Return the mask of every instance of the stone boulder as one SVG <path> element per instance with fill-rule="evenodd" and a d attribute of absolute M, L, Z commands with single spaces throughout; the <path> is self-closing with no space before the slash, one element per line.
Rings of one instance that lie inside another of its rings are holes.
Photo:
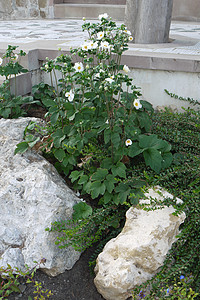
<path fill-rule="evenodd" d="M 95 270 L 96 274 L 94 281 L 98 291 L 106 300 L 124 300 L 131 296 L 131 290 L 137 285 L 139 285 L 150 279 L 158 272 L 164 261 L 167 253 L 176 239 L 179 229 L 180 224 L 184 222 L 185 216 L 185 212 L 178 216 L 173 216 L 174 208 L 171 206 L 152 211 L 146 211 L 140 208 L 130 208 L 126 214 L 126 223 L 121 233 L 115 238 L 109 241 L 104 248 L 102 253 L 98 256 Z M 161 199 L 168 197 L 172 198 L 173 196 L 167 192 L 158 187 L 155 189 L 150 189 L 146 195 L 150 200 L 151 198 L 163 200 Z M 151 201 L 147 199 L 148 200 L 143 200 L 139 203 L 148 203 Z M 159 194 L 162 192 L 163 197 Z M 181 201 L 179 198 L 177 201 Z"/>
<path fill-rule="evenodd" d="M 67 219 L 71 218 L 74 204 L 78 203 L 80 200 L 67 186 L 54 167 L 40 155 L 30 150 L 23 154 L 13 154 L 17 144 L 23 140 L 24 129 L 31 120 L 38 120 L 34 118 L 21 118 L 16 120 L 10 120 L 0 119 L 0 266 L 7 266 L 8 262 L 13 268 L 17 267 L 23 270 L 26 263 L 29 267 L 35 266 L 34 261 L 40 262 L 44 257 L 47 263 L 41 268 L 48 274 L 54 276 L 67 270 L 71 269 L 81 255 L 72 248 L 59 249 L 55 244 L 56 238 L 56 233 L 45 231 L 45 228 L 50 227 L 52 222 L 62 219 Z"/>

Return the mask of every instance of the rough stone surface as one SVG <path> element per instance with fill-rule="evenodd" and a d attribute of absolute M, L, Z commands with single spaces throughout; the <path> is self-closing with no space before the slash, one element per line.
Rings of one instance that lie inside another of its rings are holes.
<path fill-rule="evenodd" d="M 0 1 L 0 13 L 7 14 L 11 13 L 12 11 L 12 0 L 8 0 L 6 1 Z"/>
<path fill-rule="evenodd" d="M 27 7 L 27 1 L 25 0 L 16 0 L 16 5 L 20 7 Z"/>
<path fill-rule="evenodd" d="M 6 20 L 21 19 L 29 19 L 48 18 L 52 18 L 54 17 L 53 6 L 53 1 L 51 0 L 4 0 L 0 1 L 0 19 Z"/>
<path fill-rule="evenodd" d="M 134 35 L 134 39 L 135 43 L 144 44 L 148 44 L 161 43 L 168 42 L 169 38 L 169 34 L 173 4 L 173 0 L 127 0 L 127 4 L 125 14 L 125 22 L 128 28 Z"/>
<path fill-rule="evenodd" d="M 118 236 L 107 243 L 103 251 L 98 257 L 95 271 L 96 275 L 94 282 L 100 294 L 107 300 L 122 300 L 126 299 L 130 296 L 130 292 L 135 286 L 143 283 L 151 278 L 155 275 L 163 263 L 167 253 L 176 240 L 176 236 L 179 232 L 179 225 L 184 222 L 185 214 L 183 213 L 178 217 L 173 215 L 174 209 L 171 205 L 158 210 L 150 211 L 149 212 L 139 208 L 130 208 L 127 212 L 125 226 L 122 231 Z M 158 199 L 162 199 L 155 189 L 150 189 L 146 196 Z M 172 198 L 173 196 L 159 188 L 165 198 L 168 197 Z M 150 200 L 143 200 L 140 202 L 148 203 Z"/>
<path fill-rule="evenodd" d="M 45 228 L 50 227 L 52 222 L 61 219 L 67 219 L 71 217 L 74 204 L 80 201 L 76 196 L 66 185 L 53 166 L 41 156 L 33 151 L 29 151 L 22 155 L 17 153 L 14 157 L 14 151 L 17 144 L 22 141 L 24 130 L 30 120 L 34 120 L 34 118 L 21 118 L 16 120 L 0 120 L 0 259 L 0 266 L 6 266 L 8 262 L 12 267 L 17 267 L 23 270 L 26 263 L 29 267 L 34 267 L 34 261 L 40 262 L 42 258 L 47 259 L 46 263 L 42 268 L 48 274 L 54 276 L 65 271 L 67 269 L 71 269 L 81 254 L 70 248 L 60 250 L 55 244 L 56 234 L 45 231 Z"/>

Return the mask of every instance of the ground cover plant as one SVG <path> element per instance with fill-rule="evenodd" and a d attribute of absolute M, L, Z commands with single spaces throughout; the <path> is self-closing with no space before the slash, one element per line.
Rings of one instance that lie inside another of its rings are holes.
<path fill-rule="evenodd" d="M 173 246 L 168 255 L 161 271 L 153 279 L 134 291 L 133 299 L 163 299 L 167 298 L 172 299 L 199 299 L 200 283 L 200 267 L 199 263 L 200 247 L 200 184 L 200 155 L 199 151 L 200 141 L 200 112 L 189 108 L 182 113 L 174 113 L 166 109 L 165 111 L 155 114 L 153 118 L 153 132 L 170 143 L 172 147 L 173 159 L 173 163 L 167 170 L 163 171 L 158 175 L 153 174 L 150 170 L 144 170 L 142 167 L 136 170 L 136 174 L 142 178 L 146 178 L 150 185 L 154 185 L 158 184 L 165 188 L 175 196 L 181 198 L 184 202 L 184 210 L 187 217 L 181 228 L 181 232 L 179 236 L 179 240 Z"/>
<path fill-rule="evenodd" d="M 27 266 L 25 271 L 22 271 L 17 268 L 12 268 L 8 263 L 7 267 L 0 267 L 0 299 L 3 300 L 7 300 L 10 295 L 14 292 L 19 293 L 21 293 L 20 285 L 23 279 L 27 284 L 33 283 L 34 287 L 34 300 L 36 300 L 49 299 L 52 295 L 51 291 L 43 288 L 41 283 L 34 279 L 34 276 L 38 267 L 40 267 L 41 264 L 45 264 L 45 259 L 42 259 L 40 263 L 35 262 L 35 266 L 32 270 Z M 30 295 L 27 300 L 31 300 L 33 299 Z"/>
<path fill-rule="evenodd" d="M 63 233 L 58 237 L 57 244 L 61 247 L 72 245 L 76 250 L 83 251 L 99 240 L 100 250 L 105 242 L 119 232 L 124 222 L 126 210 L 133 205 L 137 205 L 146 187 L 157 185 L 164 187 L 170 192 L 184 201 L 184 205 L 177 208 L 177 214 L 184 208 L 187 217 L 178 241 L 171 250 L 160 273 L 150 281 L 133 291 L 133 299 L 163 299 L 167 297 L 171 299 L 194 299 L 199 289 L 199 243 L 200 239 L 199 226 L 199 140 L 200 136 L 199 113 L 192 110 L 186 111 L 182 114 L 176 114 L 169 111 L 155 113 L 150 103 L 141 99 L 140 89 L 132 84 L 132 79 L 128 77 L 129 69 L 126 65 L 120 65 L 121 56 L 128 47 L 128 42 L 132 40 L 131 34 L 123 24 L 119 27 L 105 14 L 99 17 L 99 23 L 91 24 L 85 21 L 82 29 L 88 31 L 88 39 L 79 48 L 71 50 L 71 55 L 61 55 L 53 60 L 47 60 L 42 69 L 49 73 L 52 84 L 55 88 L 50 87 L 43 83 L 33 88 L 33 99 L 39 101 L 47 108 L 46 121 L 44 127 L 32 122 L 26 128 L 23 142 L 18 145 L 15 152 L 22 153 L 31 148 L 42 150 L 45 156 L 53 161 L 58 170 L 70 183 L 74 190 L 79 192 L 81 197 L 86 199 L 74 207 L 73 219 L 69 221 L 64 220 L 55 222 L 48 230 Z M 61 79 L 57 79 L 57 71 L 61 72 Z"/>

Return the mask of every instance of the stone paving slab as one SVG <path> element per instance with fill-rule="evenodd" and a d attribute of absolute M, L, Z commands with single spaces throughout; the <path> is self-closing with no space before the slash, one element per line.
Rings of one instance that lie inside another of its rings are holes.
<path fill-rule="evenodd" d="M 22 46 L 19 48 L 30 49 L 36 49 L 41 43 L 53 49 L 73 47 L 77 47 L 88 37 L 86 32 L 82 32 L 82 28 L 83 20 L 75 20 L 69 19 L 67 20 L 24 20 L 4 21 L 0 21 L 0 49 L 4 49 L 9 44 Z M 135 52 L 166 53 L 173 54 L 200 55 L 200 23 L 172 22 L 170 33 L 171 43 L 152 45 L 138 45 L 130 44 L 130 49 Z M 95 22 L 94 20 L 90 22 Z"/>

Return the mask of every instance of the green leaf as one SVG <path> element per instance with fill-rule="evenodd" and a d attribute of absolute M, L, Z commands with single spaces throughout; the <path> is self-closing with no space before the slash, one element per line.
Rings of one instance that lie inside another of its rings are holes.
<path fill-rule="evenodd" d="M 103 201 L 104 205 L 105 204 L 109 203 L 112 199 L 112 194 L 106 191 L 102 199 L 100 200 Z"/>
<path fill-rule="evenodd" d="M 82 185 L 86 183 L 88 180 L 88 176 L 86 175 L 82 175 L 79 180 L 78 183 L 78 184 Z"/>
<path fill-rule="evenodd" d="M 140 100 L 140 102 L 142 105 L 142 107 L 146 109 L 146 110 L 151 112 L 152 114 L 154 111 L 152 104 L 147 101 L 143 100 Z"/>
<path fill-rule="evenodd" d="M 61 137 L 62 138 L 58 137 L 53 138 L 53 143 L 55 148 L 60 148 L 61 146 L 62 141 L 64 140 L 65 136 Z"/>
<path fill-rule="evenodd" d="M 92 199 L 93 199 L 97 198 L 100 194 L 104 194 L 106 189 L 106 187 L 104 183 L 101 183 L 101 181 L 97 181 L 93 182 L 90 186 L 91 195 Z"/>
<path fill-rule="evenodd" d="M 102 161 L 101 166 L 103 169 L 107 169 L 107 170 L 111 169 L 112 165 L 113 165 L 112 160 L 111 158 L 106 158 Z"/>
<path fill-rule="evenodd" d="M 166 154 L 165 152 L 162 156 L 163 160 L 162 159 L 162 163 L 161 165 L 162 169 L 168 168 L 171 164 L 173 160 L 173 156 L 172 153 L 168 152 Z"/>
<path fill-rule="evenodd" d="M 85 98 L 90 99 L 94 98 L 96 95 L 96 93 L 92 92 L 87 92 L 84 94 Z"/>
<path fill-rule="evenodd" d="M 157 149 L 158 149 L 162 152 L 169 152 L 171 150 L 171 146 L 167 141 L 161 140 L 159 138 L 159 144 Z"/>
<path fill-rule="evenodd" d="M 110 129 L 106 129 L 105 131 L 104 129 L 104 141 L 106 145 L 110 140 L 111 138 L 111 130 Z"/>
<path fill-rule="evenodd" d="M 113 144 L 114 148 L 118 148 L 121 140 L 120 135 L 117 133 L 112 133 L 111 136 L 111 141 Z"/>
<path fill-rule="evenodd" d="M 11 109 L 9 108 L 1 108 L 0 111 L 0 115 L 4 118 L 6 119 L 10 117 L 9 116 L 11 113 Z"/>
<path fill-rule="evenodd" d="M 58 128 L 52 135 L 53 138 L 57 138 L 55 137 L 62 138 L 64 136 L 65 138 L 65 135 L 62 129 L 60 128 Z"/>
<path fill-rule="evenodd" d="M 145 150 L 140 148 L 138 143 L 134 143 L 130 146 L 129 147 L 128 156 L 132 157 L 132 158 L 140 154 Z"/>
<path fill-rule="evenodd" d="M 129 196 L 131 188 L 130 190 L 130 187 L 127 191 L 123 192 L 121 192 L 119 193 L 117 199 L 118 197 L 118 202 L 121 204 L 125 203 L 127 201 L 127 197 Z"/>
<path fill-rule="evenodd" d="M 149 116 L 146 112 L 138 112 L 138 115 L 137 115 L 139 123 L 140 123 L 140 127 L 145 129 L 146 132 L 149 132 L 151 128 L 151 120 Z"/>
<path fill-rule="evenodd" d="M 111 170 L 112 170 L 112 174 L 115 176 L 117 176 L 118 174 L 119 177 L 126 178 L 126 167 L 122 162 L 118 162 L 115 167 L 114 165 Z"/>
<path fill-rule="evenodd" d="M 30 131 L 34 130 L 35 126 L 37 125 L 36 122 L 31 121 L 28 125 L 25 130 L 25 134 L 27 131 Z"/>
<path fill-rule="evenodd" d="M 109 180 L 104 181 L 107 191 L 110 193 L 114 190 L 115 186 L 114 184 L 115 180 L 114 181 L 114 182 L 108 179 Z"/>
<path fill-rule="evenodd" d="M 51 99 L 47 98 L 49 99 L 43 98 L 45 99 L 41 99 L 42 102 L 44 106 L 48 107 L 55 106 L 55 101 Z"/>
<path fill-rule="evenodd" d="M 77 220 L 82 219 L 84 219 L 91 215 L 93 211 L 91 206 L 88 205 L 84 202 L 79 202 L 78 204 L 74 205 L 73 209 L 74 211 L 73 215 L 73 219 Z"/>
<path fill-rule="evenodd" d="M 22 142 L 18 144 L 17 143 L 17 148 L 15 149 L 14 154 L 21 153 L 22 154 L 28 150 L 29 146 L 27 142 Z"/>
<path fill-rule="evenodd" d="M 121 184 L 120 182 L 116 188 L 115 187 L 115 192 L 119 193 L 120 192 L 124 193 L 125 192 L 129 189 L 129 185 L 126 183 L 121 182 Z"/>
<path fill-rule="evenodd" d="M 72 110 L 73 110 L 74 113 L 74 107 L 72 103 L 68 102 L 67 102 L 65 103 L 64 103 L 63 107 L 64 105 L 64 107 L 67 111 Z"/>
<path fill-rule="evenodd" d="M 148 148 L 150 149 L 145 150 L 143 153 L 146 165 L 151 167 L 156 173 L 159 173 L 161 169 L 162 156 L 161 155 L 158 150 L 157 150 L 153 148 Z"/>
<path fill-rule="evenodd" d="M 34 140 L 34 135 L 29 135 L 31 134 L 25 136 L 25 140 L 26 142 L 30 142 Z"/>
<path fill-rule="evenodd" d="M 107 174 L 108 174 L 108 170 L 106 169 L 99 168 L 97 171 L 98 172 L 96 172 L 92 175 L 91 180 L 93 181 L 97 180 L 98 181 L 104 180 Z"/>
<path fill-rule="evenodd" d="M 56 149 L 54 153 L 54 155 L 56 158 L 57 160 L 58 158 L 58 161 L 62 162 L 66 155 L 64 150 L 62 149 Z"/>
<path fill-rule="evenodd" d="M 139 144 L 140 148 L 144 148 L 143 149 L 147 148 L 151 148 L 156 147 L 156 149 L 159 143 L 159 138 L 158 140 L 157 135 L 149 135 L 151 136 L 144 135 L 140 135 L 138 139 L 139 139 Z"/>
<path fill-rule="evenodd" d="M 36 139 L 31 142 L 28 142 L 29 147 L 32 148 L 39 140 L 40 142 L 40 137 L 36 137 L 38 138 L 34 138 Z"/>
<path fill-rule="evenodd" d="M 52 125 L 56 125 L 55 124 L 57 121 L 59 116 L 59 112 L 55 111 L 57 112 L 55 112 L 51 115 L 50 120 Z"/>
<path fill-rule="evenodd" d="M 68 163 L 70 163 L 70 164 L 75 166 L 77 164 L 76 157 L 72 155 L 71 154 L 68 158 Z"/>
<path fill-rule="evenodd" d="M 72 183 L 78 179 L 78 178 L 84 174 L 84 172 L 82 171 L 75 171 L 71 172 L 71 173 L 69 177 L 71 179 Z"/>

